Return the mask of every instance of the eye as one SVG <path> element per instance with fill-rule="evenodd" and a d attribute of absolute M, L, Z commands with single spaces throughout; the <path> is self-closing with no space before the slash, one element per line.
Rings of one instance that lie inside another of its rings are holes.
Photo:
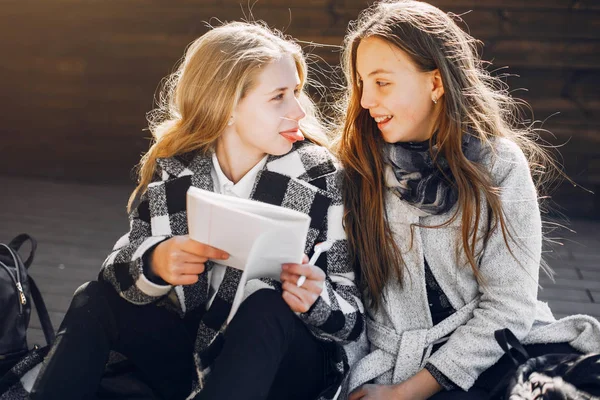
<path fill-rule="evenodd" d="M 277 95 L 273 98 L 271 99 L 274 100 L 282 100 L 284 96 L 284 93 L 281 93 Z"/>
<path fill-rule="evenodd" d="M 376 81 L 376 85 L 381 86 L 379 87 L 384 87 L 389 85 L 389 83 L 388 82 Z"/>

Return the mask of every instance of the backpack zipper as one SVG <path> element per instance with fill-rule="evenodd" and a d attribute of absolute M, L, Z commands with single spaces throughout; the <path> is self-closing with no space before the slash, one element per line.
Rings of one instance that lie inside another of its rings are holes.
<path fill-rule="evenodd" d="M 20 282 L 17 282 L 16 285 L 19 292 L 20 297 L 20 301 L 21 305 L 25 305 L 27 302 L 26 297 L 23 290 L 22 286 Z"/>
<path fill-rule="evenodd" d="M 21 283 L 16 280 L 16 279 L 10 270 L 10 268 L 4 264 L 5 263 L 0 262 L 0 266 L 1 266 L 5 269 L 15 285 L 19 294 L 19 302 L 18 300 L 19 308 L 19 315 L 21 315 L 23 311 L 23 307 L 26 303 L 26 299 Z"/>

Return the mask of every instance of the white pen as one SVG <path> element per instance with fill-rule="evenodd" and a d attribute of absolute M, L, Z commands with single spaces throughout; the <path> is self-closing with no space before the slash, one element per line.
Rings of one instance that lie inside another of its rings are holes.
<path fill-rule="evenodd" d="M 330 241 L 326 241 L 316 244 L 314 247 L 314 252 L 311 258 L 308 263 L 310 265 L 315 265 L 316 262 L 321 254 L 321 253 L 329 251 L 333 243 Z M 301 275 L 297 282 L 297 287 L 301 287 L 306 281 L 306 276 Z"/>

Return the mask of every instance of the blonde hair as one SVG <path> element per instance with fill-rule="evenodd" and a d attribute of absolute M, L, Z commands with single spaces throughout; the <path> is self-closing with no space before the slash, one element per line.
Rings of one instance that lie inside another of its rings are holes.
<path fill-rule="evenodd" d="M 461 210 L 462 239 L 460 245 L 478 281 L 482 283 L 476 259 L 475 246 L 478 240 L 478 226 L 489 222 L 480 220 L 480 211 L 484 208 L 489 209 L 491 226 L 484 238 L 484 243 L 497 227 L 502 231 L 507 248 L 509 235 L 498 190 L 494 185 L 488 171 L 479 163 L 469 161 L 462 152 L 463 135 L 467 133 L 476 136 L 487 148 L 492 148 L 491 139 L 502 136 L 518 144 L 528 158 L 531 172 L 538 187 L 549 177 L 548 171 L 559 171 L 545 149 L 535 142 L 536 134 L 532 127 L 519 120 L 519 104 L 511 97 L 505 84 L 485 70 L 477 52 L 477 41 L 459 27 L 451 17 L 436 7 L 420 1 L 400 0 L 379 2 L 363 12 L 345 39 L 343 63 L 349 91 L 344 102 L 344 121 L 338 144 L 338 153 L 346 172 L 344 180 L 345 225 L 352 255 L 357 269 L 361 274 L 361 284 L 370 294 L 369 302 L 376 308 L 379 304 L 384 286 L 393 274 L 400 279 L 403 274 L 403 261 L 385 216 L 383 142 L 374 121 L 360 103 L 362 92 L 356 69 L 357 49 L 362 40 L 369 37 L 378 37 L 402 49 L 422 72 L 439 70 L 444 86 L 444 95 L 439 99 L 441 111 L 438 123 L 438 134 L 431 138 L 439 148 L 439 153 L 447 160 L 458 190 L 458 211 L 441 227 L 453 221 Z"/>
<path fill-rule="evenodd" d="M 156 160 L 195 151 L 209 153 L 226 126 L 231 114 L 238 103 L 254 86 L 261 67 L 289 54 L 294 59 L 301 83 L 300 102 L 307 115 L 300 122 L 300 129 L 308 140 L 320 145 L 328 145 L 328 140 L 320 120 L 317 108 L 304 91 L 307 80 L 307 65 L 300 46 L 280 33 L 258 23 L 231 22 L 212 29 L 197 39 L 188 46 L 183 60 L 176 71 L 164 80 L 157 108 L 148 114 L 148 120 L 153 139 L 150 149 L 142 158 L 138 166 L 138 184 L 129 198 L 128 207 L 130 211 L 137 195 L 144 192 L 156 173 Z"/>

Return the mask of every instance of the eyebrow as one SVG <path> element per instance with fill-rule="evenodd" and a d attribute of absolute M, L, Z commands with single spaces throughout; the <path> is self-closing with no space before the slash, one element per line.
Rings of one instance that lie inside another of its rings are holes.
<path fill-rule="evenodd" d="M 282 87 L 275 89 L 267 94 L 269 94 L 269 95 L 281 92 L 286 92 L 284 91 L 289 90 L 289 87 Z M 299 84 L 292 89 L 295 90 L 296 90 L 301 88 L 301 84 Z"/>
<path fill-rule="evenodd" d="M 370 77 L 374 75 L 381 74 L 392 74 L 392 72 L 390 71 L 379 68 L 373 71 L 368 74 L 368 77 Z M 358 74 L 361 79 L 363 78 Z"/>

